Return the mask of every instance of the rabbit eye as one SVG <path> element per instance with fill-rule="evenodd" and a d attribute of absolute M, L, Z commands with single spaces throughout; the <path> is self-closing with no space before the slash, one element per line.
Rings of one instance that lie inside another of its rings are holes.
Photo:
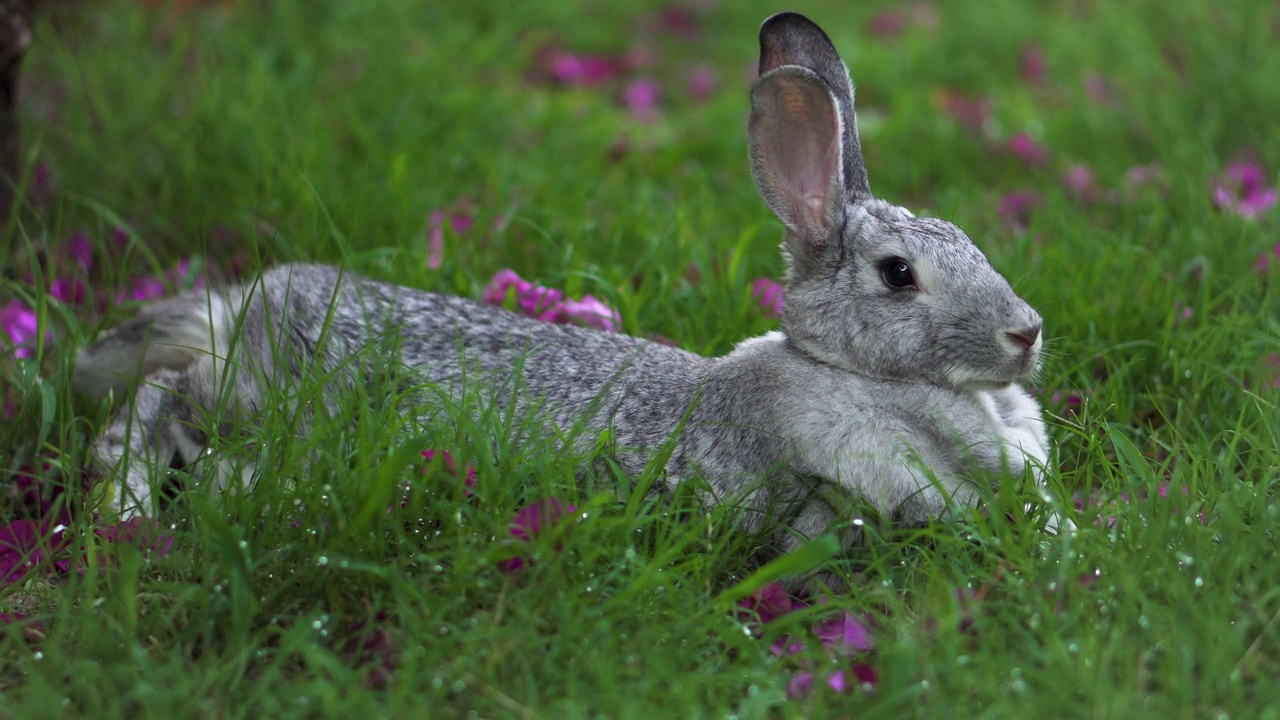
<path fill-rule="evenodd" d="M 900 258 L 890 258 L 881 264 L 881 274 L 886 284 L 895 289 L 902 289 L 914 286 L 914 279 L 910 265 Z"/>

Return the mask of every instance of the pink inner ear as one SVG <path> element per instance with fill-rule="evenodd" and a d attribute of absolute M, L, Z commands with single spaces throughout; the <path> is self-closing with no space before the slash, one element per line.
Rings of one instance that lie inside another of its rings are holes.
<path fill-rule="evenodd" d="M 829 231 L 828 202 L 833 191 L 833 177 L 840 161 L 840 140 L 838 134 L 831 138 L 825 149 L 819 150 L 816 142 L 804 143 L 802 149 L 796 153 L 796 159 L 800 161 L 798 171 L 793 174 L 797 216 L 802 232 L 812 236 L 824 236 Z M 816 141 L 818 136 L 812 136 Z"/>

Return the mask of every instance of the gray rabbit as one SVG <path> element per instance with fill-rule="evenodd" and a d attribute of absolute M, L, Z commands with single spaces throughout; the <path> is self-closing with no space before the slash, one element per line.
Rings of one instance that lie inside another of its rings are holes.
<path fill-rule="evenodd" d="M 850 543 L 860 536 L 849 501 L 864 502 L 895 522 L 914 525 L 974 504 L 1002 479 L 1030 476 L 1040 486 L 1049 444 L 1038 404 L 1017 383 L 1035 371 L 1042 343 L 1041 320 L 959 228 L 940 219 L 922 218 L 872 196 L 860 148 L 849 74 L 825 32 L 801 15 L 786 12 L 769 18 L 761 28 L 760 76 L 751 90 L 750 165 L 759 193 L 786 227 L 783 247 L 788 266 L 781 330 L 743 341 L 726 357 L 708 358 L 646 340 L 584 328 L 543 323 L 470 300 L 381 283 L 330 266 L 286 265 L 269 270 L 254 282 L 194 292 L 155 304 L 80 352 L 74 377 L 78 389 L 96 398 L 126 391 L 132 378 L 142 378 L 131 403 L 119 411 L 92 449 L 94 461 L 124 478 L 115 508 L 126 515 L 154 513 L 153 467 L 196 462 L 206 451 L 214 408 L 246 416 L 264 404 L 267 388 L 287 387 L 313 372 L 322 374 L 332 394 L 376 382 L 389 365 L 430 391 L 410 395 L 413 412 L 428 420 L 444 396 L 457 398 L 465 386 L 487 388 L 488 400 L 574 439 L 587 452 L 608 429 L 615 459 L 625 472 L 637 474 L 677 431 L 660 485 L 698 474 L 711 483 L 716 499 L 739 503 L 749 528 L 772 516 L 786 529 L 784 546 L 834 528 Z"/>

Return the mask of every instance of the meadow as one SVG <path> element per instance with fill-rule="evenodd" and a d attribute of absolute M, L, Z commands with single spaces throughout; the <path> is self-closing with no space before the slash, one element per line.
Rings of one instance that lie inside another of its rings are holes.
<path fill-rule="evenodd" d="M 22 74 L 23 204 L 6 220 L 0 247 L 0 716 L 13 717 L 805 717 L 1280 717 L 1280 500 L 1280 217 L 1275 109 L 1280 106 L 1280 5 L 1239 0 L 847 3 L 801 0 L 788 7 L 711 0 L 535 3 L 300 0 L 178 2 L 87 1 L 42 4 Z M 959 224 L 1045 320 L 1045 364 L 1034 380 L 1055 446 L 1048 481 L 1075 533 L 1043 533 L 1047 508 L 1021 513 L 1024 498 L 1002 493 L 988 508 L 922 528 L 896 528 L 867 516 L 867 544 L 839 554 L 822 538 L 772 564 L 761 558 L 761 538 L 735 529 L 733 507 L 700 508 L 696 480 L 670 498 L 642 493 L 654 478 L 580 477 L 596 458 L 557 451 L 550 437 L 518 442 L 481 403 L 457 407 L 446 422 L 413 428 L 390 407 L 352 397 L 348 413 L 295 438 L 288 414 L 264 410 L 257 433 L 223 443 L 217 452 L 257 458 L 261 476 L 251 491 L 215 496 L 181 467 L 170 474 L 183 491 L 153 526 L 93 512 L 108 486 L 85 469 L 87 444 L 111 411 L 70 391 L 75 349 L 154 298 L 290 260 L 328 261 L 384 280 L 481 299 L 500 271 L 618 312 L 616 329 L 711 355 L 776 327 L 782 226 L 759 199 L 748 171 L 745 130 L 760 22 L 783 8 L 805 12 L 830 34 L 857 83 L 858 120 L 872 188 L 879 197 Z M 849 590 L 792 599 L 774 581 L 815 567 L 846 579 Z"/>

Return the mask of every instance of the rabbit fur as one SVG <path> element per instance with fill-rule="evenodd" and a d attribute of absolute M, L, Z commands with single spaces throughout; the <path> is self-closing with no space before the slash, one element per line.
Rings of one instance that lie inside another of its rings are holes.
<path fill-rule="evenodd" d="M 126 516 L 155 513 L 154 467 L 199 461 L 217 430 L 215 407 L 244 416 L 260 408 L 267 388 L 296 383 L 309 372 L 323 372 L 333 393 L 373 382 L 386 359 L 435 392 L 413 395 L 417 416 L 429 419 L 442 395 L 457 398 L 466 384 L 481 385 L 504 412 L 533 413 L 550 433 L 580 426 L 586 452 L 606 428 L 616 444 L 614 457 L 626 473 L 638 474 L 678 429 L 660 487 L 699 473 L 720 497 L 741 502 L 743 523 L 756 527 L 777 507 L 786 507 L 784 545 L 836 528 L 849 543 L 859 538 L 846 501 L 861 500 L 900 524 L 917 524 L 975 504 L 1002 480 L 1028 478 L 1040 485 L 1050 446 L 1038 404 L 1018 383 L 1036 370 L 1042 343 L 1041 320 L 960 229 L 944 220 L 920 217 L 872 196 L 860 148 L 849 74 L 826 34 L 803 16 L 784 12 L 761 26 L 760 74 L 751 91 L 749 151 L 752 174 L 763 200 L 785 224 L 786 300 L 780 330 L 742 341 L 728 356 L 709 358 L 647 340 L 585 328 L 544 323 L 474 301 L 383 283 L 329 266 L 296 264 L 276 267 L 252 282 L 187 293 L 149 306 L 81 351 L 75 369 L 76 388 L 96 398 L 137 388 L 92 447 L 94 462 L 123 478 L 114 508 Z"/>

